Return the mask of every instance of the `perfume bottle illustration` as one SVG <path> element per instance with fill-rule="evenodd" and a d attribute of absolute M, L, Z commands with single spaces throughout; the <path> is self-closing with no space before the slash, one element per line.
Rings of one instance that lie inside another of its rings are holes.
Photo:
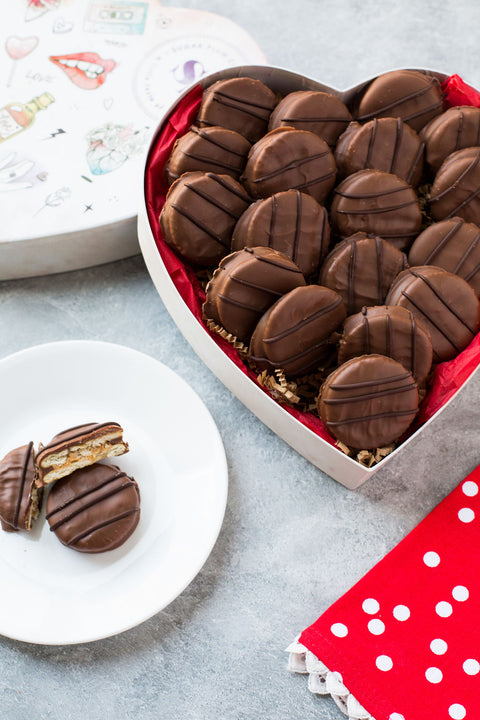
<path fill-rule="evenodd" d="M 12 102 L 0 109 L 0 143 L 28 128 L 34 121 L 37 112 L 46 108 L 56 100 L 50 93 L 46 92 L 24 104 L 16 102 Z"/>

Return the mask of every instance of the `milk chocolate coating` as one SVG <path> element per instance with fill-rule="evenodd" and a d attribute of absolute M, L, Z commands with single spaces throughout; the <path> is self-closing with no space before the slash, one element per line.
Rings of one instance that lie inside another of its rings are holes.
<path fill-rule="evenodd" d="M 136 482 L 115 466 L 98 463 L 76 471 L 55 483 L 49 493 L 46 506 L 46 515 L 50 528 L 64 545 L 80 552 L 89 553 L 100 553 L 118 548 L 131 536 L 139 522 L 140 514 L 140 493 Z"/>
<path fill-rule="evenodd" d="M 338 171 L 341 176 L 346 176 L 364 169 L 374 169 L 397 175 L 412 186 L 417 186 L 422 177 L 423 167 L 424 145 L 416 132 L 399 118 L 376 118 L 363 125 L 353 121 L 341 136 L 336 146 L 335 155 Z"/>
<path fill-rule="evenodd" d="M 289 190 L 277 193 L 268 198 L 259 200 L 249 206 L 239 219 L 234 229 L 232 241 L 232 251 L 237 251 L 245 247 L 262 246 L 270 247 L 283 253 L 292 259 L 306 277 L 318 272 L 319 265 L 327 253 L 330 237 L 330 230 L 327 211 L 311 196 L 296 190 Z"/>
<path fill-rule="evenodd" d="M 319 284 L 331 288 L 341 295 L 346 306 L 348 315 L 360 311 L 363 306 L 382 305 L 393 281 L 401 271 L 407 267 L 406 255 L 389 243 L 377 236 L 369 236 L 365 233 L 359 232 L 337 244 L 327 256 L 322 266 L 319 277 Z"/>
<path fill-rule="evenodd" d="M 480 303 L 473 290 L 465 280 L 438 267 L 432 266 L 417 266 L 403 271 L 394 282 L 386 299 L 387 305 L 400 305 L 408 309 L 423 322 L 430 334 L 433 347 L 433 362 L 440 362 L 452 359 L 468 345 L 480 328 Z"/>
<path fill-rule="evenodd" d="M 241 185 L 230 176 L 198 172 L 187 172 L 173 183 L 168 192 L 165 204 L 160 215 L 160 225 L 166 242 L 183 258 L 189 262 L 203 266 L 212 267 L 218 264 L 219 260 L 229 252 L 233 229 L 238 219 L 250 203 L 250 199 Z"/>
<path fill-rule="evenodd" d="M 295 189 L 309 194 L 320 203 L 324 202 L 335 182 L 336 167 L 333 155 L 325 141 L 313 133 L 282 126 L 270 132 L 251 147 L 242 179 L 249 194 L 254 198 L 266 197 L 282 190 Z"/>
<path fill-rule="evenodd" d="M 420 135 L 426 146 L 425 155 L 426 162 L 434 173 L 438 171 L 441 165 L 448 155 L 461 149 L 480 145 L 480 108 L 464 106 L 450 108 L 432 120 L 421 130 Z"/>
<path fill-rule="evenodd" d="M 461 218 L 456 217 L 429 225 L 416 239 L 410 249 L 409 256 L 409 264 L 413 266 L 420 265 L 436 265 L 465 279 L 472 287 L 478 296 L 480 296 L 480 228 L 472 223 L 467 223 Z"/>
<path fill-rule="evenodd" d="M 271 370 L 282 368 L 286 375 L 299 376 L 314 370 L 327 357 L 332 346 L 328 344 L 332 333 L 341 325 L 346 315 L 345 307 L 340 295 L 330 289 L 316 285 L 308 285 L 290 291 L 274 303 L 261 318 L 252 335 L 249 352 L 249 357 L 257 368 Z"/>
<path fill-rule="evenodd" d="M 165 168 L 165 175 L 169 186 L 185 172 L 196 171 L 209 171 L 219 174 L 224 174 L 238 179 L 244 168 L 251 145 L 244 137 L 235 131 L 220 127 L 215 126 L 204 128 L 192 127 L 190 131 L 176 141 L 169 159 Z"/>
<path fill-rule="evenodd" d="M 380 236 L 401 250 L 407 249 L 419 232 L 423 220 L 417 197 L 412 187 L 395 175 L 375 170 L 366 169 L 353 174 L 342 181 L 335 190 L 331 208 L 331 222 L 334 229 L 340 237 L 346 238 L 359 231 Z"/>
<path fill-rule="evenodd" d="M 294 288 L 305 285 L 305 279 L 299 268 L 285 255 L 267 247 L 254 247 L 241 250 L 231 254 L 223 259 L 206 288 L 206 301 L 202 307 L 203 317 L 214 321 L 244 343 L 248 343 L 255 327 L 263 313 L 280 297 Z"/>
<path fill-rule="evenodd" d="M 313 132 L 326 141 L 329 146 L 333 148 L 339 136 L 351 120 L 351 115 L 345 104 L 336 96 L 323 91 L 298 91 L 290 93 L 283 98 L 272 112 L 269 123 L 269 131 L 282 126 L 287 126 Z"/>
<path fill-rule="evenodd" d="M 31 526 L 32 516 L 37 514 L 37 509 L 33 514 L 34 496 L 36 491 L 34 485 L 35 471 L 33 442 L 17 448 L 9 452 L 0 462 L 0 519 L 3 531 L 15 531 L 20 529 L 29 530 Z"/>
<path fill-rule="evenodd" d="M 375 117 L 399 117 L 417 131 L 442 112 L 443 108 L 442 92 L 438 79 L 426 73 L 414 70 L 398 70 L 382 74 L 372 81 L 361 98 L 358 108 L 357 119 L 362 123 Z"/>
<path fill-rule="evenodd" d="M 123 429 L 117 422 L 105 422 L 103 423 L 87 423 L 67 429 L 54 436 L 49 443 L 40 449 L 35 460 L 37 471 L 36 483 L 39 487 L 67 474 L 76 468 L 71 465 L 86 466 L 106 457 L 123 454 L 129 451 L 128 445 L 122 438 Z M 57 473 L 57 464 L 52 462 L 52 458 L 60 456 Z M 74 448 L 82 448 L 83 454 L 77 452 Z M 69 457 L 71 452 L 74 457 Z"/>
<path fill-rule="evenodd" d="M 197 118 L 197 122 L 200 127 L 215 126 L 221 126 L 238 132 L 251 142 L 255 142 L 266 133 L 270 115 L 277 102 L 277 95 L 259 80 L 246 77 L 241 77 L 218 81 L 205 90 Z"/>
<path fill-rule="evenodd" d="M 322 387 L 317 403 L 318 412 L 327 429 L 339 440 L 354 449 L 372 449 L 384 446 L 398 439 L 407 429 L 417 413 L 419 399 L 417 385 L 410 372 L 394 359 L 379 355 L 373 354 L 356 357 L 344 363 L 329 375 Z"/>
<path fill-rule="evenodd" d="M 468 222 L 480 225 L 480 147 L 471 147 L 454 152 L 445 159 L 436 176 L 430 194 L 430 212 L 433 218 L 437 220 L 446 219 L 458 215 Z"/>
<path fill-rule="evenodd" d="M 430 336 L 423 323 L 404 307 L 383 305 L 374 307 L 365 307 L 358 313 L 347 318 L 344 324 L 344 334 L 339 343 L 338 356 L 339 365 L 357 356 L 375 354 L 388 356 L 399 362 L 412 373 L 418 385 L 423 383 L 430 370 L 432 362 L 432 344 Z"/>

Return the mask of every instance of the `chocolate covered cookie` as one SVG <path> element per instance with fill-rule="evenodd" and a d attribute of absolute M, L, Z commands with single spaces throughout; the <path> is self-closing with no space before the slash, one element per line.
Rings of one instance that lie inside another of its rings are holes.
<path fill-rule="evenodd" d="M 160 216 L 160 224 L 165 240 L 181 257 L 190 262 L 201 266 L 212 267 L 218 264 L 219 260 L 229 252 L 233 229 L 238 219 L 250 203 L 250 199 L 242 186 L 230 176 L 199 172 L 187 172 L 175 181 L 170 188 Z"/>
<path fill-rule="evenodd" d="M 374 169 L 397 175 L 411 185 L 416 187 L 422 178 L 424 150 L 424 145 L 416 132 L 399 118 L 376 118 L 363 125 L 357 122 L 352 122 L 340 137 L 335 150 L 335 158 L 339 174 L 343 177 L 364 169 Z"/>
<path fill-rule="evenodd" d="M 128 452 L 128 445 L 123 439 L 123 429 L 117 422 L 105 422 L 103 423 L 88 423 L 65 430 L 53 437 L 51 441 L 38 452 L 36 459 L 36 463 L 38 470 L 38 477 L 36 481 L 39 486 L 46 485 L 67 475 L 78 469 L 92 464 L 104 458 L 118 456 Z"/>
<path fill-rule="evenodd" d="M 140 516 L 140 493 L 136 482 L 117 467 L 105 464 L 98 463 L 85 468 L 79 469 L 54 484 L 49 493 L 46 505 L 46 516 L 51 530 L 63 544 L 75 550 L 86 553 L 100 553 L 118 548 L 131 536 L 138 524 Z"/>
<path fill-rule="evenodd" d="M 334 157 L 327 143 L 312 132 L 285 127 L 281 127 L 270 132 L 253 145 L 250 151 L 242 179 L 247 190 L 252 197 L 257 198 L 265 197 L 284 190 L 293 189 L 308 193 L 320 203 L 324 202 L 335 182 L 336 168 Z"/>
<path fill-rule="evenodd" d="M 318 412 L 327 429 L 339 440 L 354 449 L 372 449 L 387 445 L 396 440 L 405 432 L 417 414 L 419 399 L 417 385 L 410 372 L 394 359 L 385 356 L 372 354 L 354 358 L 344 363 L 329 375 L 322 387 L 317 403 Z"/>
<path fill-rule="evenodd" d="M 315 285 L 310 285 L 292 290 L 275 302 L 261 318 L 252 335 L 248 356 L 257 368 L 272 371 L 278 368 L 283 369 L 286 375 L 299 376 L 315 370 L 328 355 L 332 348 L 329 342 L 331 335 L 341 324 L 345 318 L 346 312 L 341 296 L 328 288 Z"/>
<path fill-rule="evenodd" d="M 270 115 L 277 102 L 277 97 L 274 92 L 259 80 L 246 77 L 235 78 L 217 81 L 205 90 L 197 118 L 197 123 L 200 127 L 219 126 L 233 130 L 241 134 L 250 142 L 255 142 L 266 133 Z"/>
<path fill-rule="evenodd" d="M 400 274 L 392 285 L 386 299 L 387 305 L 399 305 L 407 308 L 422 321 L 430 334 L 433 347 L 433 362 L 441 362 L 452 359 L 470 343 L 480 328 L 480 303 L 474 291 L 465 280 L 436 266 L 419 266 L 407 269 Z"/>
<path fill-rule="evenodd" d="M 212 172 L 229 176 L 238 179 L 244 168 L 251 145 L 243 136 L 232 130 L 216 126 L 204 128 L 192 127 L 190 131 L 176 141 L 169 159 L 165 167 L 165 176 L 170 186 L 182 173 L 195 171 Z"/>
<path fill-rule="evenodd" d="M 287 190 L 257 201 L 248 207 L 239 219 L 233 232 L 232 251 L 236 251 L 246 247 L 263 246 L 270 247 L 283 253 L 292 259 L 306 277 L 318 271 L 319 265 L 326 254 L 330 238 L 330 230 L 327 211 L 311 196 L 296 190 Z"/>
<path fill-rule="evenodd" d="M 415 240 L 409 251 L 409 264 L 413 266 L 420 265 L 436 265 L 465 279 L 480 297 L 480 228 L 472 223 L 467 223 L 461 218 L 455 217 L 428 226 Z"/>
<path fill-rule="evenodd" d="M 434 219 L 439 220 L 446 219 L 458 215 L 468 222 L 480 224 L 480 147 L 471 147 L 454 152 L 445 159 L 437 173 L 431 189 L 429 200 L 430 213 Z"/>
<path fill-rule="evenodd" d="M 0 462 L 0 518 L 2 529 L 6 531 L 30 530 L 33 521 L 38 515 L 43 491 L 35 486 L 34 444 L 30 443 L 10 451 Z"/>
<path fill-rule="evenodd" d="M 269 122 L 269 131 L 284 126 L 311 131 L 326 141 L 329 146 L 333 148 L 339 136 L 351 120 L 351 114 L 343 102 L 336 96 L 329 93 L 318 91 L 306 90 L 289 93 L 281 100 L 271 114 Z"/>
<path fill-rule="evenodd" d="M 419 385 L 424 382 L 430 370 L 432 363 L 432 344 L 430 335 L 423 323 L 404 307 L 383 305 L 374 307 L 364 307 L 361 311 L 347 318 L 344 324 L 344 332 L 339 344 L 338 353 L 338 361 L 339 365 L 357 356 L 375 354 L 388 356 L 401 363 L 406 369 L 410 371 Z"/>
<path fill-rule="evenodd" d="M 335 189 L 331 209 L 331 223 L 336 233 L 341 237 L 346 238 L 359 231 L 377 235 L 391 243 L 401 250 L 407 249 L 418 234 L 422 221 L 422 215 L 416 194 L 410 185 L 395 175 L 375 170 L 366 169 L 353 174 L 342 181 Z"/>
<path fill-rule="evenodd" d="M 399 117 L 417 131 L 442 112 L 443 106 L 441 87 L 437 78 L 427 73 L 415 70 L 394 70 L 380 75 L 372 81 L 362 95 L 358 107 L 357 119 L 362 123 L 376 117 Z"/>
<path fill-rule="evenodd" d="M 363 306 L 379 305 L 383 303 L 393 281 L 401 271 L 407 267 L 406 255 L 388 242 L 377 236 L 370 236 L 363 232 L 359 232 L 337 244 L 327 256 L 322 266 L 319 277 L 319 284 L 331 288 L 340 294 L 345 304 L 348 315 L 360 311 Z"/>
<path fill-rule="evenodd" d="M 480 145 L 480 109 L 475 107 L 464 106 L 450 108 L 432 120 L 421 130 L 420 135 L 426 146 L 425 155 L 426 163 L 435 174 L 448 155 L 461 149 Z"/>
<path fill-rule="evenodd" d="M 229 255 L 223 259 L 206 288 L 206 300 L 202 307 L 203 319 L 210 319 L 224 328 L 242 342 L 247 343 L 262 314 L 280 297 L 296 287 L 305 285 L 304 276 L 292 260 L 282 253 L 267 247 L 249 247 Z"/>

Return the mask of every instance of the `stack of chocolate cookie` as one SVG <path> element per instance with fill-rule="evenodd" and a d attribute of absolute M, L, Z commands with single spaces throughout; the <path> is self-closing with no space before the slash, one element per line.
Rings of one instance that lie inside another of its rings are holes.
<path fill-rule="evenodd" d="M 209 326 L 244 344 L 249 364 L 260 371 L 281 372 L 293 382 L 322 368 L 316 410 L 333 436 L 354 449 L 372 449 L 396 441 L 412 423 L 418 411 L 419 391 L 427 382 L 432 365 L 453 358 L 470 343 L 480 326 L 480 108 L 452 108 L 445 111 L 438 78 L 422 71 L 402 70 L 381 74 L 359 93 L 349 107 L 333 94 L 317 91 L 294 91 L 281 97 L 257 79 L 243 77 L 217 81 L 205 91 L 195 123 L 175 144 L 164 172 L 170 187 L 159 221 L 165 240 L 193 269 L 214 271 L 206 287 L 203 315 Z"/>
<path fill-rule="evenodd" d="M 124 454 L 129 448 L 123 437 L 123 430 L 117 422 L 83 424 L 59 433 L 45 446 L 35 452 L 33 442 L 10 451 L 0 462 L 0 519 L 4 531 L 30 530 L 39 513 L 45 488 L 49 490 L 46 502 L 46 517 L 52 530 L 64 545 L 84 553 L 98 553 L 120 547 L 135 530 L 140 517 L 140 495 L 137 483 L 118 467 L 98 461 Z"/>

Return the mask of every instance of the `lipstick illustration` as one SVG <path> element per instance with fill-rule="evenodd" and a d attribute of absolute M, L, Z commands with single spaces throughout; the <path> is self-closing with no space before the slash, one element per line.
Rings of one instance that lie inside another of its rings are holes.
<path fill-rule="evenodd" d="M 92 90 L 101 86 L 105 81 L 107 76 L 116 66 L 116 62 L 110 59 L 106 60 L 102 59 L 97 53 L 91 52 L 82 52 L 78 53 L 59 56 L 50 56 L 49 59 L 58 67 L 62 69 L 73 83 L 83 89 L 88 90 Z"/>

